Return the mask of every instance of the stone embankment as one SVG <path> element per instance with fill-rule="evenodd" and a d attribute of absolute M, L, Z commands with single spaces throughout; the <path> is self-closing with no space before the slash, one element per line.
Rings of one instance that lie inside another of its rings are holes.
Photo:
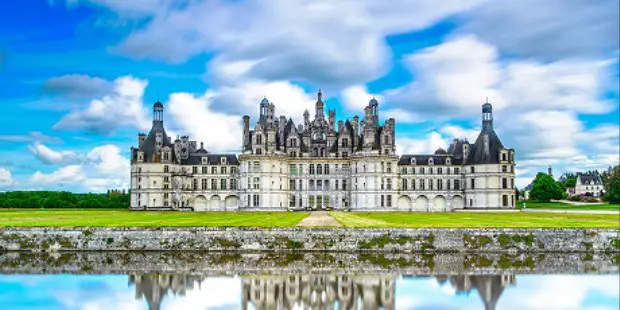
<path fill-rule="evenodd" d="M 582 252 L 597 253 L 620 253 L 620 238 L 616 229 L 493 229 L 489 228 L 471 229 L 359 229 L 337 228 L 174 228 L 99 228 L 0 228 L 0 251 L 43 251 L 47 252 L 68 251 L 235 251 L 242 252 L 261 251 L 284 252 L 317 251 L 410 253 L 414 252 L 435 253 L 532 253 L 553 252 L 576 253 Z"/>
<path fill-rule="evenodd" d="M 74 251 L 49 253 L 43 252 L 0 252 L 0 274 L 37 274 L 61 273 L 80 274 L 172 274 L 217 275 L 319 273 L 381 274 L 388 273 L 414 276 L 468 274 L 487 275 L 512 273 L 523 274 L 618 274 L 618 255 L 607 253 L 559 253 L 481 254 L 419 253 L 413 254 L 391 253 L 355 253 L 333 252 L 275 253 L 271 252 L 251 253 L 229 252 L 135 252 L 114 252 Z"/>

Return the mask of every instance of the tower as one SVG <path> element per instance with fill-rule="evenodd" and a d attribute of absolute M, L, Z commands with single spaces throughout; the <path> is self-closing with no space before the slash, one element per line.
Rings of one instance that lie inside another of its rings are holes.
<path fill-rule="evenodd" d="M 324 104 L 322 100 L 322 92 L 319 88 L 319 90 L 317 94 L 317 101 L 315 105 L 315 119 L 324 119 Z"/>
<path fill-rule="evenodd" d="M 265 96 L 261 101 L 260 104 L 260 113 L 259 122 L 264 124 L 265 122 L 268 111 L 269 106 L 269 102 Z"/>
<path fill-rule="evenodd" d="M 378 113 L 378 102 L 374 96 L 373 97 L 369 103 L 369 107 L 371 107 L 372 121 L 375 126 L 378 126 L 379 122 Z"/>
<path fill-rule="evenodd" d="M 163 115 L 164 109 L 163 105 L 160 101 L 156 101 L 153 106 L 153 121 L 156 122 L 162 122 L 163 124 Z"/>
<path fill-rule="evenodd" d="M 482 126 L 483 130 L 493 130 L 493 126 L 492 105 L 488 102 L 488 98 L 487 96 L 487 101 L 482 107 Z"/>

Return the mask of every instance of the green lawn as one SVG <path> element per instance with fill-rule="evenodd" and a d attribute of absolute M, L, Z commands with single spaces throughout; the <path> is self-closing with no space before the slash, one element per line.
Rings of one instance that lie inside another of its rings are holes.
<path fill-rule="evenodd" d="M 366 227 L 371 228 L 390 227 L 413 228 L 469 228 L 482 227 L 515 228 L 620 228 L 620 217 L 616 215 L 594 214 L 534 213 L 519 212 L 467 213 L 456 212 L 450 213 L 415 213 L 393 212 L 332 212 L 329 214 L 346 227 Z"/>
<path fill-rule="evenodd" d="M 78 227 L 92 226 L 105 227 L 152 227 L 165 226 L 170 227 L 174 226 L 183 227 L 193 226 L 202 227 L 225 226 L 232 227 L 293 227 L 310 213 L 305 212 L 200 212 L 169 212 L 114 210 L 89 210 L 81 209 L 77 210 L 57 209 L 48 210 L 0 209 L 0 227 L 32 226 L 39 227 L 47 226 Z"/>
<path fill-rule="evenodd" d="M 526 208 L 531 209 L 551 209 L 574 210 L 620 210 L 620 204 L 611 204 L 607 203 L 597 204 L 592 204 L 574 205 L 566 203 L 560 202 L 551 202 L 547 203 L 532 201 L 526 201 Z M 523 201 L 519 201 L 516 208 L 522 208 Z"/>

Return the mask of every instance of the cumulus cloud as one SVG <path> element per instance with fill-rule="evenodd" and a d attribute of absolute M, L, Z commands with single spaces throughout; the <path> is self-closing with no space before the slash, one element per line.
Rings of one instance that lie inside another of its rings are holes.
<path fill-rule="evenodd" d="M 55 77 L 48 80 L 42 85 L 45 92 L 59 94 L 70 97 L 87 97 L 100 96 L 110 92 L 112 89 L 113 85 L 110 81 L 97 77 L 93 77 L 81 74 L 71 74 L 58 77 Z"/>
<path fill-rule="evenodd" d="M 599 94 L 608 83 L 608 69 L 611 63 L 607 61 L 591 60 L 570 60 L 544 63 L 527 60 L 515 60 L 501 63 L 497 48 L 471 35 L 456 38 L 405 57 L 405 63 L 417 78 L 412 83 L 398 88 L 385 91 L 386 100 L 414 112 L 442 117 L 472 116 L 479 113 L 479 108 L 486 98 L 490 98 L 495 110 L 509 109 L 521 111 L 528 109 L 540 110 L 571 111 L 582 113 L 603 113 L 611 111 L 614 107 L 613 103 L 599 99 Z"/>
<path fill-rule="evenodd" d="M 8 169 L 0 167 L 0 189 L 6 188 L 10 187 L 15 184 L 15 181 L 14 181 L 11 173 Z"/>
<path fill-rule="evenodd" d="M 365 86 L 361 85 L 356 85 L 345 88 L 341 93 L 340 98 L 346 109 L 353 112 L 363 112 L 363 109 L 368 105 L 370 100 L 374 97 L 379 103 L 383 102 L 383 96 L 379 95 L 374 95 L 370 94 Z"/>
<path fill-rule="evenodd" d="M 30 177 L 30 181 L 36 186 L 51 187 L 51 188 L 69 186 L 69 185 L 83 190 L 101 192 L 108 189 L 129 188 L 129 170 L 130 164 L 128 159 L 121 154 L 120 150 L 117 146 L 108 144 L 96 147 L 85 154 L 81 154 L 71 151 L 55 151 L 41 144 L 36 144 L 29 147 L 35 156 L 45 163 L 52 164 L 63 164 L 66 165 L 48 173 L 37 171 Z"/>
<path fill-rule="evenodd" d="M 77 110 L 63 117 L 59 122 L 54 125 L 54 129 L 71 130 L 84 130 L 90 133 L 103 134 L 109 134 L 118 128 L 123 127 L 130 127 L 144 130 L 150 128 L 148 114 L 142 102 L 144 91 L 148 83 L 146 81 L 135 78 L 131 76 L 126 76 L 118 78 L 114 82 L 113 91 L 109 94 L 99 99 L 92 100 L 89 105 L 82 110 Z"/>
<path fill-rule="evenodd" d="M 444 18 L 471 8 L 480 2 L 453 0 L 437 2 L 422 0 L 411 1 L 405 0 L 391 1 L 389 6 L 372 0 L 356 1 L 316 1 L 310 2 L 301 0 L 247 1 L 190 1 L 174 7 L 171 1 L 140 1 L 142 5 L 122 4 L 117 1 L 101 0 L 84 1 L 104 6 L 123 16 L 142 18 L 147 22 L 118 46 L 118 50 L 138 58 L 148 57 L 173 62 L 181 62 L 195 55 L 207 52 L 216 52 L 216 56 L 210 65 L 210 71 L 218 73 L 220 67 L 232 67 L 246 76 L 266 80 L 301 80 L 323 85 L 348 85 L 365 82 L 385 74 L 390 64 L 390 51 L 384 36 L 425 28 Z"/>
<path fill-rule="evenodd" d="M 558 59 L 608 56 L 617 51 L 620 44 L 620 20 L 619 15 L 620 9 L 618 0 L 601 0 L 594 2 L 586 0 L 548 0 L 544 1 L 530 0 L 518 1 L 487 1 L 475 9 L 470 11 L 464 19 L 465 24 L 460 31 L 464 33 L 474 33 L 507 53 L 527 57 L 534 57 L 546 60 L 554 60 Z"/>
<path fill-rule="evenodd" d="M 52 184 L 62 186 L 68 183 L 76 183 L 81 181 L 85 178 L 83 169 L 81 165 L 70 165 L 58 169 L 52 172 L 47 174 L 40 171 L 35 172 L 30 179 L 33 183 L 44 185 L 50 185 Z"/>
<path fill-rule="evenodd" d="M 75 152 L 69 151 L 55 151 L 44 145 L 40 143 L 35 143 L 28 146 L 29 150 L 34 154 L 36 158 L 46 164 L 66 164 L 77 163 L 83 160 Z"/>

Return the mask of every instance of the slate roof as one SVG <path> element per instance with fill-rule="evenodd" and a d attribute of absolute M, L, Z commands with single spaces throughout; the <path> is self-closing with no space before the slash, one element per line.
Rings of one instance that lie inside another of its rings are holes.
<path fill-rule="evenodd" d="M 451 158 L 451 165 L 462 165 L 462 159 L 458 158 L 454 158 L 453 156 L 439 155 L 427 155 L 421 154 L 419 155 L 401 155 L 398 162 L 398 165 L 411 165 L 411 159 L 415 157 L 416 161 L 416 166 L 428 166 L 429 158 L 433 157 L 433 165 L 446 165 L 447 158 Z"/>
<path fill-rule="evenodd" d="M 145 140 L 139 150 L 144 153 L 144 162 L 154 162 L 156 153 L 156 133 L 162 133 L 163 140 L 162 143 L 162 147 L 167 146 L 172 147 L 172 144 L 170 143 L 170 139 L 167 135 L 163 126 L 163 122 L 159 121 L 154 121 L 151 129 Z"/>
<path fill-rule="evenodd" d="M 500 150 L 504 148 L 504 147 L 500 140 L 492 128 L 483 128 L 476 140 L 475 143 L 470 145 L 470 149 L 468 158 L 466 159 L 465 164 L 495 164 L 499 163 L 499 158 Z M 485 150 L 484 139 L 485 136 L 488 136 L 488 150 Z"/>
<path fill-rule="evenodd" d="M 237 156 L 233 154 L 205 154 L 196 152 L 191 154 L 185 164 L 190 165 L 198 165 L 202 164 L 202 157 L 208 157 L 207 161 L 209 165 L 219 165 L 221 161 L 222 156 L 226 158 L 227 165 L 239 165 L 239 162 Z"/>
<path fill-rule="evenodd" d="M 584 173 L 577 173 L 577 177 L 579 178 L 581 184 L 586 185 L 586 184 L 591 185 L 589 184 L 598 185 L 602 185 L 602 180 L 599 174 L 593 173 L 588 174 Z"/>

